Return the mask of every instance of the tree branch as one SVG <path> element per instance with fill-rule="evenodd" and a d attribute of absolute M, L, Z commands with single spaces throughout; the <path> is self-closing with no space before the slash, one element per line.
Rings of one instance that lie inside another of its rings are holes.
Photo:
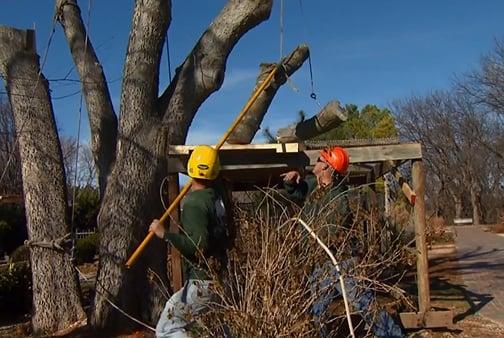
<path fill-rule="evenodd" d="M 166 89 L 159 99 L 160 111 L 163 115 L 163 123 L 167 126 L 178 126 L 169 130 L 169 137 L 170 143 L 183 144 L 192 121 L 199 107 L 212 93 L 220 88 L 223 81 L 227 58 L 233 48 L 240 38 L 252 28 L 269 17 L 272 6 L 272 0 L 230 0 L 201 37 L 182 65 L 177 69 L 176 74 L 172 82 Z"/>
<path fill-rule="evenodd" d="M 80 76 L 89 118 L 91 133 L 91 146 L 98 177 L 100 196 L 104 193 L 108 176 L 115 158 L 115 154 L 117 138 L 117 120 L 112 103 L 104 72 L 85 29 L 76 0 L 56 0 L 56 16 L 64 31 L 75 64 Z"/>

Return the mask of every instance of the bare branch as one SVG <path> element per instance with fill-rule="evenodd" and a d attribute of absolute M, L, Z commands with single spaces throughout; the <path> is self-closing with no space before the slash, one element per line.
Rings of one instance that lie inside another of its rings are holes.
<path fill-rule="evenodd" d="M 167 126 L 178 126 L 169 131 L 169 139 L 171 144 L 184 144 L 189 127 L 200 105 L 214 92 L 220 88 L 223 82 L 226 63 L 229 54 L 241 37 L 251 29 L 269 17 L 272 6 L 272 0 L 230 0 L 201 37 L 182 65 L 177 69 L 174 79 L 159 99 L 160 111 L 163 115 L 163 124 Z"/>
<path fill-rule="evenodd" d="M 100 196 L 104 193 L 108 176 L 115 159 L 115 154 L 117 138 L 117 120 L 112 103 L 105 75 L 84 26 L 76 0 L 56 0 L 56 16 L 64 31 L 72 56 L 80 77 L 88 112 L 92 139 L 91 145 L 99 180 Z"/>

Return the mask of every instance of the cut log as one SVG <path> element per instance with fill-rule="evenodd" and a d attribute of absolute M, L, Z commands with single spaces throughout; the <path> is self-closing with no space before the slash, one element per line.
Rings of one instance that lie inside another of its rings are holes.
<path fill-rule="evenodd" d="M 334 100 L 329 102 L 319 113 L 307 120 L 302 121 L 296 124 L 293 124 L 285 128 L 282 128 L 277 131 L 277 140 L 282 143 L 291 142 L 296 142 L 310 139 L 316 136 L 324 133 L 336 127 L 348 119 L 348 114 L 338 101 Z"/>

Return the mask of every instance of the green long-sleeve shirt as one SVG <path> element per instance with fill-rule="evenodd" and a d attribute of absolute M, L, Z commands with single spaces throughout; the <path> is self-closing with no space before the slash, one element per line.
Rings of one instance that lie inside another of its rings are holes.
<path fill-rule="evenodd" d="M 344 192 L 348 190 L 347 185 L 342 182 L 336 182 L 329 186 L 324 188 L 319 188 L 317 180 L 314 175 L 308 175 L 298 183 L 292 182 L 285 182 L 284 185 L 285 190 L 290 199 L 303 206 L 303 210 L 302 217 L 306 220 L 322 215 L 326 216 L 325 223 L 333 225 L 327 228 L 329 233 L 323 231 L 324 235 L 336 234 L 338 230 L 339 226 L 349 227 L 352 222 L 352 216 L 347 197 Z"/>
<path fill-rule="evenodd" d="M 200 190 L 192 191 L 186 195 L 181 215 L 181 225 L 182 229 L 179 234 L 169 233 L 165 233 L 165 240 L 169 241 L 185 258 L 184 265 L 184 274 L 186 279 L 197 279 L 201 280 L 210 279 L 207 271 L 207 267 L 203 259 L 217 258 L 221 263 L 225 256 L 225 249 L 227 246 L 227 236 L 224 211 L 222 200 L 215 188 L 207 188 Z"/>

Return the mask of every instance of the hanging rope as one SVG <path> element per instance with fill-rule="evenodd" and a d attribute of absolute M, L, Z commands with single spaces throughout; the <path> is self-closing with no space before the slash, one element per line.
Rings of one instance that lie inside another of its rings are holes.
<path fill-rule="evenodd" d="M 284 0 L 281 0 L 280 3 L 280 59 L 281 61 L 284 55 L 283 51 L 284 43 Z"/>
<path fill-rule="evenodd" d="M 165 35 L 166 44 L 167 62 L 169 77 L 170 83 L 172 79 L 171 64 L 170 55 L 169 44 L 168 33 L 168 29 Z"/>
<path fill-rule="evenodd" d="M 310 84 L 310 98 L 312 98 L 321 109 L 321 105 L 317 99 L 317 95 L 315 92 L 315 90 L 313 72 L 311 49 L 309 50 L 308 59 L 309 66 Z M 303 6 L 302 0 L 299 0 L 299 5 L 301 16 L 301 20 L 303 28 L 303 36 L 306 44 L 309 45 L 308 42 L 308 34 L 309 36 L 308 28 L 306 22 L 306 17 Z"/>
<path fill-rule="evenodd" d="M 77 131 L 76 150 L 74 172 L 74 177 L 72 197 L 72 201 L 71 222 L 70 229 L 72 236 L 71 259 L 74 260 L 75 258 L 75 246 L 77 241 L 75 227 L 75 211 L 76 197 L 78 174 L 79 155 L 80 149 L 81 122 L 82 118 L 83 96 L 83 90 L 84 82 L 82 82 L 78 115 Z M 88 0 L 88 13 L 84 49 L 84 59 L 86 56 L 89 36 L 89 32 L 91 28 L 90 24 L 91 12 L 92 0 Z M 86 63 L 84 63 L 83 76 L 85 79 L 86 75 Z"/>

